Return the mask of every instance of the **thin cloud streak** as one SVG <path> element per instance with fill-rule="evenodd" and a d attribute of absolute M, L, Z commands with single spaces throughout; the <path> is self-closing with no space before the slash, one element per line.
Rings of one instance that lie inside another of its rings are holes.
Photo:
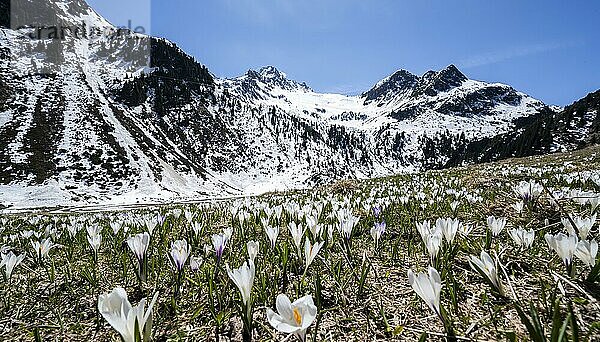
<path fill-rule="evenodd" d="M 561 43 L 543 43 L 525 46 L 514 47 L 508 50 L 496 51 L 473 56 L 463 60 L 460 62 L 461 68 L 471 68 L 496 64 L 508 60 L 516 58 L 545 53 L 548 52 L 573 47 L 582 44 L 579 42 L 563 42 Z"/>
<path fill-rule="evenodd" d="M 356 96 L 361 94 L 368 90 L 369 86 L 362 85 L 354 85 L 348 84 L 346 85 L 339 85 L 331 87 L 326 88 L 322 90 L 323 92 L 333 94 L 338 94 L 350 96 Z"/>

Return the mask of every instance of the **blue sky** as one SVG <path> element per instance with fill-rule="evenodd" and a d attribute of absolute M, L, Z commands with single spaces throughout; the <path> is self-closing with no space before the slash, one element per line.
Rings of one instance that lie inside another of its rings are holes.
<path fill-rule="evenodd" d="M 129 17 L 150 27 L 151 34 L 170 39 L 207 66 L 216 76 L 231 77 L 242 74 L 250 68 L 272 65 L 287 73 L 290 78 L 307 82 L 314 90 L 348 93 L 357 93 L 369 89 L 374 83 L 398 69 L 406 69 L 417 74 L 455 64 L 470 78 L 509 84 L 549 104 L 567 105 L 600 87 L 600 1 L 511 0 L 495 1 L 467 0 L 462 1 L 434 0 L 220 0 L 151 0 L 151 19 L 144 7 L 150 7 L 149 0 L 129 0 L 137 6 L 114 6 L 124 1 L 108 0 L 87 0 L 90 4 L 115 24 L 124 25 Z"/>

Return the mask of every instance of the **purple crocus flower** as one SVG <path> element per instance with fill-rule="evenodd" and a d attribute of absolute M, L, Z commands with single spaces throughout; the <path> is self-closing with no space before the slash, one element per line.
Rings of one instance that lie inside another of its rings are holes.
<path fill-rule="evenodd" d="M 373 207 L 373 212 L 375 217 L 378 218 L 380 215 L 382 210 L 380 206 L 377 206 Z"/>
<path fill-rule="evenodd" d="M 218 262 L 221 258 L 225 248 L 227 240 L 227 237 L 223 234 L 215 234 L 213 235 L 212 236 L 212 241 L 215 251 Z"/>

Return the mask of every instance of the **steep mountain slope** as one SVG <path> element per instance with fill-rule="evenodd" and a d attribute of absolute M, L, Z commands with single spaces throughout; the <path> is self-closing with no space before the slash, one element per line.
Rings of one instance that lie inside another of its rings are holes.
<path fill-rule="evenodd" d="M 192 159 L 198 157 L 174 143 L 182 133 L 179 123 L 172 121 L 176 114 L 180 120 L 201 121 L 213 118 L 203 103 L 214 86 L 213 79 L 206 69 L 169 42 L 128 33 L 120 40 L 105 35 L 94 39 L 23 39 L 24 32 L 2 28 L 0 74 L 0 180 L 4 201 L 39 203 L 72 203 L 116 198 L 120 201 L 166 197 L 182 194 L 219 194 L 228 187 L 213 179 Z M 84 20 L 89 27 L 105 28 L 112 26 L 81 1 L 45 1 L 46 9 L 54 14 L 59 25 L 73 26 Z M 132 52 L 145 48 L 151 49 L 153 77 L 145 77 L 143 72 L 135 74 L 130 69 Z M 148 96 L 159 98 L 149 107 L 137 106 L 134 111 L 127 104 Z M 150 87 L 138 93 L 130 80 L 132 76 Z M 188 115 L 183 110 L 165 115 L 166 111 L 178 105 L 186 107 Z M 175 78 L 175 82 L 159 79 L 162 75 Z M 218 129 L 218 119 L 210 125 Z M 190 78 L 195 82 L 191 87 L 187 82 Z M 204 136 L 209 142 L 214 137 Z M 49 20 L 45 14 L 40 20 Z M 220 134 L 217 142 L 223 142 Z"/>
<path fill-rule="evenodd" d="M 600 142 L 600 91 L 596 91 L 577 101 L 560 112 L 552 112 L 548 110 L 527 118 L 516 121 L 515 126 L 510 132 L 492 137 L 472 141 L 465 144 L 456 144 L 457 148 L 453 150 L 436 151 L 450 156 L 447 162 L 433 167 L 449 167 L 485 161 L 493 161 L 513 157 L 520 157 L 544 154 L 556 152 L 565 152 L 583 148 Z"/>
<path fill-rule="evenodd" d="M 204 66 L 169 41 L 121 31 L 119 37 L 48 39 L 22 39 L 24 32 L 10 29 L 5 20 L 0 35 L 0 203 L 30 206 L 106 202 L 128 202 L 235 195 L 310 186 L 342 178 L 365 178 L 468 162 L 485 161 L 499 156 L 481 142 L 514 135 L 532 122 L 551 120 L 556 114 L 542 103 L 506 85 L 470 80 L 454 66 L 417 76 L 402 70 L 379 82 L 370 90 L 359 96 L 316 93 L 305 84 L 288 79 L 286 75 L 272 66 L 250 71 L 236 79 L 218 79 Z M 45 2 L 52 19 L 64 25 L 75 25 L 83 20 L 90 26 L 112 29 L 111 25 L 80 0 L 54 0 Z M 574 142 L 557 137 L 553 142 L 555 150 L 574 147 L 588 135 L 584 134 Z M 0 0 L 0 9 L 6 10 L 6 0 Z"/>

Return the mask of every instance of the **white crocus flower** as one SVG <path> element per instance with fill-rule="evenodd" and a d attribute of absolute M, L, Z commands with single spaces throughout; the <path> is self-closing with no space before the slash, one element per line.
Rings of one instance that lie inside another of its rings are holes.
<path fill-rule="evenodd" d="M 101 229 L 96 225 L 92 225 L 94 226 L 89 226 L 86 228 L 87 232 L 87 238 L 90 245 L 94 251 L 95 254 L 97 254 L 102 240 Z"/>
<path fill-rule="evenodd" d="M 496 218 L 493 216 L 491 216 L 487 218 L 487 223 L 492 232 L 493 237 L 494 236 L 498 236 L 502 231 L 505 227 L 507 222 L 505 218 Z"/>
<path fill-rule="evenodd" d="M 80 227 L 78 224 L 72 224 L 67 226 L 67 230 L 71 239 L 74 239 L 77 234 L 81 228 Z"/>
<path fill-rule="evenodd" d="M 34 233 L 34 231 L 32 230 L 25 230 L 20 232 L 21 237 L 26 240 L 32 237 Z"/>
<path fill-rule="evenodd" d="M 123 225 L 123 222 L 117 221 L 112 221 L 111 223 L 110 221 L 110 226 L 113 231 L 114 235 L 117 235 L 121 229 Z"/>
<path fill-rule="evenodd" d="M 281 205 L 279 205 L 274 208 L 274 211 L 275 215 L 278 219 L 282 219 L 281 218 L 283 211 L 283 206 Z"/>
<path fill-rule="evenodd" d="M 188 223 L 192 223 L 194 219 L 195 214 L 191 211 L 186 209 L 184 212 L 184 216 L 186 220 Z"/>
<path fill-rule="evenodd" d="M 429 266 L 428 274 L 424 273 L 418 273 L 416 276 L 410 268 L 408 271 L 408 280 L 410 285 L 417 294 L 427 305 L 434 312 L 441 317 L 440 303 L 441 285 L 441 277 L 435 268 Z"/>
<path fill-rule="evenodd" d="M 191 249 L 186 240 L 178 240 L 173 242 L 171 246 L 171 250 L 170 255 L 178 272 L 180 272 L 183 268 L 190 254 Z"/>
<path fill-rule="evenodd" d="M 342 235 L 346 240 L 350 240 L 354 226 L 358 223 L 359 219 L 353 215 L 351 211 L 347 210 L 341 210 L 338 214 L 338 220 L 340 224 L 340 230 Z"/>
<path fill-rule="evenodd" d="M 229 265 L 226 265 L 227 273 L 229 277 L 234 283 L 238 288 L 241 294 L 243 304 L 246 306 L 249 306 L 250 297 L 255 275 L 255 266 L 253 262 L 244 262 L 244 264 L 239 268 L 232 271 L 229 267 Z"/>
<path fill-rule="evenodd" d="M 149 245 L 150 239 L 150 235 L 146 232 L 144 232 L 128 238 L 126 241 L 130 249 L 137 258 L 138 262 L 142 262 L 144 259 Z"/>
<path fill-rule="evenodd" d="M 518 184 L 515 188 L 515 192 L 526 202 L 532 201 L 536 199 L 540 196 L 543 191 L 543 186 L 535 181 L 528 182 L 523 181 Z"/>
<path fill-rule="evenodd" d="M 427 238 L 431 233 L 431 225 L 430 221 L 426 220 L 422 223 L 417 222 L 416 224 L 417 230 L 419 233 L 423 241 L 425 242 Z"/>
<path fill-rule="evenodd" d="M 156 218 L 150 217 L 149 216 L 144 219 L 144 225 L 151 236 L 152 235 L 154 230 L 158 225 L 159 223 Z"/>
<path fill-rule="evenodd" d="M 183 212 L 182 209 L 178 208 L 177 208 L 175 209 L 174 209 L 171 213 L 175 219 L 179 219 L 179 218 Z"/>
<path fill-rule="evenodd" d="M 460 202 L 458 201 L 453 201 L 450 205 L 452 212 L 456 213 L 457 210 L 459 205 L 460 205 Z"/>
<path fill-rule="evenodd" d="M 442 231 L 443 235 L 447 241 L 449 245 L 451 245 L 457 233 L 460 226 L 460 221 L 457 219 L 452 219 L 438 219 L 436 222 L 436 228 Z"/>
<path fill-rule="evenodd" d="M 265 226 L 266 233 L 269 239 L 271 244 L 271 248 L 275 248 L 276 241 L 279 234 L 279 227 L 271 227 L 267 226 L 266 228 Z"/>
<path fill-rule="evenodd" d="M 513 229 L 509 231 L 509 234 L 517 246 L 525 248 L 530 248 L 533 243 L 535 235 L 535 234 L 534 230 L 526 230 L 522 228 L 517 228 L 519 229 Z"/>
<path fill-rule="evenodd" d="M 128 300 L 126 291 L 122 288 L 118 287 L 108 294 L 103 294 L 98 297 L 98 309 L 101 314 L 108 322 L 121 336 L 124 342 L 135 342 L 135 336 L 139 333 L 139 336 L 142 337 L 144 342 L 150 341 L 152 325 L 152 309 L 158 297 L 158 293 L 156 293 L 147 309 L 145 308 L 146 298 L 142 299 L 137 306 L 132 306 Z M 135 332 L 136 320 L 137 322 L 139 331 Z"/>
<path fill-rule="evenodd" d="M 253 264 L 255 260 L 255 259 L 259 252 L 259 242 L 255 241 L 250 241 L 248 242 L 247 243 L 247 251 L 248 253 L 249 259 Z"/>
<path fill-rule="evenodd" d="M 305 230 L 303 229 L 301 224 L 297 224 L 294 222 L 290 222 L 288 226 L 289 228 L 290 234 L 298 251 L 300 251 L 301 245 L 301 243 Z"/>
<path fill-rule="evenodd" d="M 202 262 L 202 259 L 199 257 L 190 256 L 190 269 L 193 271 L 198 271 Z"/>
<path fill-rule="evenodd" d="M 5 270 L 6 280 L 10 280 L 12 274 L 15 267 L 16 267 L 24 260 L 25 256 L 24 254 L 19 255 L 15 255 L 12 251 L 9 251 L 6 255 L 2 255 L 0 262 L 0 267 L 1 269 L 4 265 L 5 266 Z"/>
<path fill-rule="evenodd" d="M 313 216 L 310 215 L 306 216 L 306 223 L 313 237 L 315 238 L 319 237 L 322 229 L 322 226 L 318 223 L 318 219 L 317 216 Z"/>
<path fill-rule="evenodd" d="M 562 219 L 561 217 L 561 222 L 564 227 L 567 231 L 569 235 L 576 235 L 575 231 L 571 222 L 569 218 L 563 217 Z"/>
<path fill-rule="evenodd" d="M 379 246 L 379 241 L 381 237 L 385 232 L 386 227 L 386 223 L 384 222 L 380 222 L 382 223 L 375 223 L 373 227 L 371 228 L 370 233 L 375 242 L 376 248 Z"/>
<path fill-rule="evenodd" d="M 562 233 L 555 234 L 557 235 L 546 234 L 545 238 L 550 248 L 554 250 L 559 256 L 565 265 L 569 267 L 571 263 L 573 255 L 577 247 L 577 243 L 578 241 L 577 236 L 573 235 L 568 236 Z"/>
<path fill-rule="evenodd" d="M 191 226 L 193 231 L 196 236 L 200 235 L 200 233 L 202 230 L 202 224 L 199 222 L 191 222 L 190 225 Z"/>
<path fill-rule="evenodd" d="M 225 228 L 223 230 L 224 241 L 226 245 L 231 239 L 233 234 L 233 228 Z"/>
<path fill-rule="evenodd" d="M 316 256 L 322 247 L 324 243 L 325 242 L 318 243 L 318 242 L 313 245 L 312 246 L 308 238 L 305 242 L 305 272 L 313 261 Z"/>
<path fill-rule="evenodd" d="M 244 211 L 240 211 L 238 214 L 238 219 L 240 228 L 241 226 L 243 230 L 244 222 L 248 220 L 250 216 L 250 213 Z"/>
<path fill-rule="evenodd" d="M 51 238 L 47 238 L 40 241 L 33 241 L 31 242 L 34 250 L 38 259 L 41 260 L 47 258 L 50 250 L 54 247 L 57 246 L 52 242 Z"/>
<path fill-rule="evenodd" d="M 592 216 L 588 218 L 576 217 L 574 219 L 575 224 L 579 231 L 579 236 L 582 240 L 586 240 L 590 232 L 596 221 L 596 215 Z"/>
<path fill-rule="evenodd" d="M 523 201 L 519 201 L 512 205 L 513 209 L 519 214 L 521 214 L 524 208 L 524 203 Z"/>
<path fill-rule="evenodd" d="M 470 256 L 469 261 L 470 266 L 477 272 L 478 272 L 485 276 L 491 282 L 494 287 L 499 293 L 503 295 L 503 289 L 498 276 L 497 261 L 496 263 L 486 251 L 482 251 L 479 258 L 473 255 Z"/>
<path fill-rule="evenodd" d="M 577 247 L 574 253 L 580 260 L 590 267 L 594 267 L 596 263 L 596 258 L 598 251 L 598 244 L 596 240 L 588 241 L 583 240 L 577 243 Z"/>
<path fill-rule="evenodd" d="M 267 309 L 267 318 L 272 327 L 280 332 L 294 335 L 301 341 L 305 341 L 307 329 L 309 328 L 315 319 L 317 314 L 317 307 L 314 305 L 312 297 L 308 295 L 301 298 L 292 303 L 286 295 L 280 294 L 277 298 L 276 303 L 277 313 L 270 309 Z"/>
<path fill-rule="evenodd" d="M 426 248 L 431 259 L 431 263 L 434 264 L 440 249 L 442 241 L 442 237 L 440 233 L 436 232 L 435 232 L 427 236 L 426 237 L 425 244 Z"/>

